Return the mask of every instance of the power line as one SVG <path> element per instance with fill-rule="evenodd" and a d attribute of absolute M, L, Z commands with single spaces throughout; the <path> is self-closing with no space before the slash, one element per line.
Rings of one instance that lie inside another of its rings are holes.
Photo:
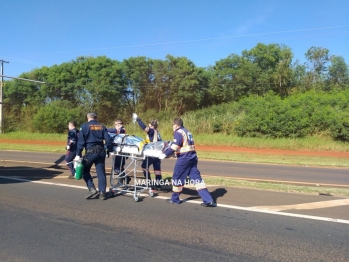
<path fill-rule="evenodd" d="M 3 63 L 9 63 L 8 61 L 0 60 L 1 66 L 1 73 L 0 78 L 1 76 L 0 93 L 1 93 L 0 96 L 0 133 L 3 133 L 3 96 L 3 90 L 4 82 L 3 77 L 8 78 L 20 80 L 25 81 L 34 82 L 44 84 L 48 84 L 45 82 L 34 80 L 29 79 L 21 78 L 6 76 L 3 73 Z"/>
<path fill-rule="evenodd" d="M 26 81 L 39 83 L 44 84 L 48 84 L 48 83 L 40 81 L 28 79 L 23 78 L 13 77 L 2 75 L 1 74 L 2 79 L 3 77 L 8 78 L 20 80 Z"/>

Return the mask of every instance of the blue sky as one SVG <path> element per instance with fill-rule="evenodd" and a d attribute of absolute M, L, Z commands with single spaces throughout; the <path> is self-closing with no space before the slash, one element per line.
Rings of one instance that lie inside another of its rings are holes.
<path fill-rule="evenodd" d="M 4 65 L 4 76 L 18 76 L 22 73 L 44 66 L 50 66 L 73 60 L 78 56 L 104 56 L 121 61 L 130 57 L 144 56 L 149 58 L 162 59 L 168 54 L 178 57 L 186 57 L 197 66 L 206 67 L 234 53 L 240 55 L 243 50 L 250 50 L 259 42 L 266 44 L 275 43 L 284 44 L 292 49 L 295 60 L 305 61 L 305 53 L 312 46 L 327 48 L 332 55 L 341 55 L 349 65 L 349 0 L 277 0 L 247 0 L 243 1 L 233 0 L 179 0 L 175 1 L 167 0 L 103 0 L 99 1 L 85 0 L 34 0 L 30 1 L 16 0 L 1 0 L 1 24 L 0 59 L 11 62 Z"/>

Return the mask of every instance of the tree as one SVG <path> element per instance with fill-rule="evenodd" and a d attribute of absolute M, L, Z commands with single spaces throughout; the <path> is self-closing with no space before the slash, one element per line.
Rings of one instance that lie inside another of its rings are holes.
<path fill-rule="evenodd" d="M 79 123 L 85 122 L 85 114 L 82 114 L 81 108 L 75 107 L 71 102 L 62 100 L 60 101 L 54 101 L 44 106 L 39 109 L 37 114 L 33 117 L 32 122 L 32 126 L 34 131 L 44 133 L 62 133 L 66 131 L 68 122 L 73 119 Z"/>
<path fill-rule="evenodd" d="M 324 74 L 327 70 L 327 64 L 330 60 L 329 54 L 329 50 L 325 48 L 317 47 L 312 46 L 306 53 L 305 55 L 308 61 L 307 66 L 312 77 L 313 86 L 314 90 L 323 88 L 322 87 L 324 78 L 323 79 Z"/>
<path fill-rule="evenodd" d="M 309 74 L 308 74 L 306 69 L 307 69 L 305 64 L 301 64 L 298 59 L 296 61 L 292 66 L 292 76 L 291 81 L 292 85 L 295 89 L 297 91 L 305 92 L 311 88 L 311 84 L 309 80 Z"/>
<path fill-rule="evenodd" d="M 98 112 L 98 117 L 100 121 L 105 123 L 113 121 L 116 115 L 121 115 L 124 111 L 125 103 L 123 99 L 123 95 L 126 90 L 122 67 L 120 62 L 108 58 L 103 56 L 92 59 L 89 59 L 85 62 L 89 63 L 88 80 L 86 85 L 84 88 L 86 101 L 89 101 L 91 110 Z"/>
<path fill-rule="evenodd" d="M 237 89 L 244 89 L 244 85 L 238 87 L 237 80 L 240 77 L 237 77 L 238 71 L 242 66 L 242 58 L 235 54 L 231 54 L 226 58 L 217 61 L 213 68 L 213 76 L 211 79 L 209 93 L 213 104 L 217 105 L 225 102 L 229 102 L 232 100 L 237 100 L 238 98 L 234 92 L 234 88 L 236 85 Z"/>
<path fill-rule="evenodd" d="M 291 49 L 287 47 L 283 47 L 280 52 L 280 56 L 273 75 L 273 79 L 276 87 L 278 88 L 278 92 L 282 98 L 288 94 L 288 89 L 286 89 L 290 87 L 290 85 L 292 77 L 292 71 L 291 64 L 293 56 Z"/>
<path fill-rule="evenodd" d="M 152 93 L 148 91 L 151 89 L 153 78 L 152 65 L 152 61 L 142 56 L 140 57 L 132 57 L 128 59 L 123 60 L 122 64 L 123 68 L 123 75 L 125 83 L 124 98 L 126 102 L 129 109 L 134 112 L 137 111 L 146 111 L 148 108 L 153 106 L 151 102 L 146 99 Z"/>
<path fill-rule="evenodd" d="M 260 43 L 249 51 L 244 49 L 241 56 L 233 54 L 217 62 L 214 67 L 214 75 L 211 79 L 210 88 L 210 93 L 215 104 L 226 102 L 233 100 L 237 101 L 242 98 L 253 94 L 264 96 L 270 89 L 282 96 L 288 95 L 288 88 L 291 86 L 292 72 L 291 64 L 293 56 L 291 49 L 283 45 L 273 44 L 266 45 Z"/>
<path fill-rule="evenodd" d="M 332 62 L 328 69 L 328 78 L 330 85 L 334 87 L 338 87 L 342 89 L 348 88 L 349 86 L 349 71 L 348 66 L 345 62 L 344 58 L 340 56 L 333 56 L 331 60 Z"/>
<path fill-rule="evenodd" d="M 196 68 L 194 63 L 185 57 L 174 57 L 170 55 L 166 55 L 166 59 L 169 68 L 168 73 L 169 89 L 165 91 L 165 103 L 167 103 L 171 109 L 175 111 L 178 115 L 182 114 L 187 111 L 197 109 L 200 104 L 200 95 L 202 92 L 202 88 L 199 84 L 198 77 L 199 72 Z"/>
<path fill-rule="evenodd" d="M 292 75 L 291 63 L 292 63 L 293 54 L 290 48 L 284 45 L 274 44 L 265 45 L 259 42 L 256 46 L 249 51 L 243 51 L 243 56 L 258 66 L 258 77 L 255 81 L 261 86 L 257 89 L 262 90 L 262 95 L 266 93 L 270 89 L 282 96 L 287 95 L 287 90 L 290 86 Z"/>

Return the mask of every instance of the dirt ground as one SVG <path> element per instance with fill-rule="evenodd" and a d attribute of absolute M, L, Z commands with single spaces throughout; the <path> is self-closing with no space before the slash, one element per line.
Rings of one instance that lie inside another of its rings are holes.
<path fill-rule="evenodd" d="M 291 150 L 271 149 L 261 149 L 247 148 L 235 147 L 213 146 L 196 146 L 197 151 L 209 151 L 232 152 L 241 153 L 262 154 L 285 155 L 294 155 L 315 156 L 319 156 L 338 157 L 349 158 L 349 152 L 320 151 Z M 0 143 L 21 144 L 31 144 L 36 145 L 40 144 L 43 145 L 52 145 L 65 146 L 65 144 L 61 142 L 38 141 L 16 140 L 6 140 L 0 139 Z"/>

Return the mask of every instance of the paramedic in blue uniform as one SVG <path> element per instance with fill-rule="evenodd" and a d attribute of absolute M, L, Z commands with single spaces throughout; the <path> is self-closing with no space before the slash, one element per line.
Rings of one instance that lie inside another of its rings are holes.
<path fill-rule="evenodd" d="M 126 134 L 126 130 L 124 126 L 123 127 L 123 123 L 122 119 L 118 118 L 114 120 L 114 124 L 115 128 L 107 128 L 108 133 L 115 134 L 115 135 L 122 134 Z M 114 158 L 114 174 L 117 176 L 119 173 L 124 171 L 125 161 L 126 161 L 126 157 L 116 155 Z M 118 181 L 121 185 L 123 182 L 124 178 L 119 178 Z M 129 177 L 127 177 L 127 184 L 130 182 L 131 178 Z"/>
<path fill-rule="evenodd" d="M 154 189 L 160 191 L 162 190 L 161 185 L 162 178 L 161 171 L 161 161 L 159 158 L 153 157 L 145 157 L 147 158 L 143 161 L 141 166 L 143 171 L 144 176 L 146 180 L 150 179 L 150 175 L 149 168 L 150 165 L 154 165 L 153 166 L 156 182 L 154 186 L 151 187 Z M 158 128 L 158 121 L 156 120 L 152 120 L 147 127 L 135 113 L 134 115 L 138 124 L 147 134 L 146 138 L 146 142 L 153 142 L 162 141 L 162 139 L 160 133 L 157 128 Z M 148 178 L 147 176 L 148 173 Z"/>
<path fill-rule="evenodd" d="M 69 129 L 68 133 L 66 149 L 67 151 L 65 157 L 65 161 L 70 164 L 67 164 L 71 174 L 68 178 L 70 179 L 74 179 L 75 174 L 74 163 L 72 162 L 73 160 L 76 156 L 76 151 L 78 139 L 79 132 L 76 128 L 76 122 L 74 121 L 70 121 L 68 124 L 68 129 Z"/>
<path fill-rule="evenodd" d="M 174 169 L 172 180 L 172 190 L 173 190 L 171 199 L 167 199 L 166 201 L 173 204 L 181 204 L 180 195 L 185 184 L 188 175 L 190 179 L 195 185 L 196 189 L 203 201 L 202 206 L 207 207 L 215 207 L 216 205 L 204 182 L 201 177 L 200 172 L 197 167 L 198 160 L 197 155 L 195 149 L 193 136 L 187 129 L 183 127 L 183 122 L 181 118 L 174 118 L 173 124 L 174 138 L 171 145 L 160 157 L 161 160 L 167 157 L 172 156 L 176 151 L 177 159 Z"/>
<path fill-rule="evenodd" d="M 83 178 L 88 188 L 89 192 L 85 199 L 88 199 L 97 196 L 99 190 L 99 198 L 103 200 L 107 199 L 106 190 L 106 181 L 105 164 L 106 152 L 104 148 L 104 141 L 107 150 L 112 151 L 112 141 L 107 131 L 106 127 L 97 121 L 97 114 L 92 112 L 87 114 L 87 118 L 88 122 L 83 124 L 80 129 L 80 131 L 76 154 L 77 154 L 76 158 L 74 159 L 79 160 L 81 157 L 83 149 L 85 148 L 85 155 L 83 159 L 84 164 L 83 173 Z M 96 189 L 91 175 L 90 170 L 93 164 L 95 164 L 98 180 L 98 192 Z"/>

